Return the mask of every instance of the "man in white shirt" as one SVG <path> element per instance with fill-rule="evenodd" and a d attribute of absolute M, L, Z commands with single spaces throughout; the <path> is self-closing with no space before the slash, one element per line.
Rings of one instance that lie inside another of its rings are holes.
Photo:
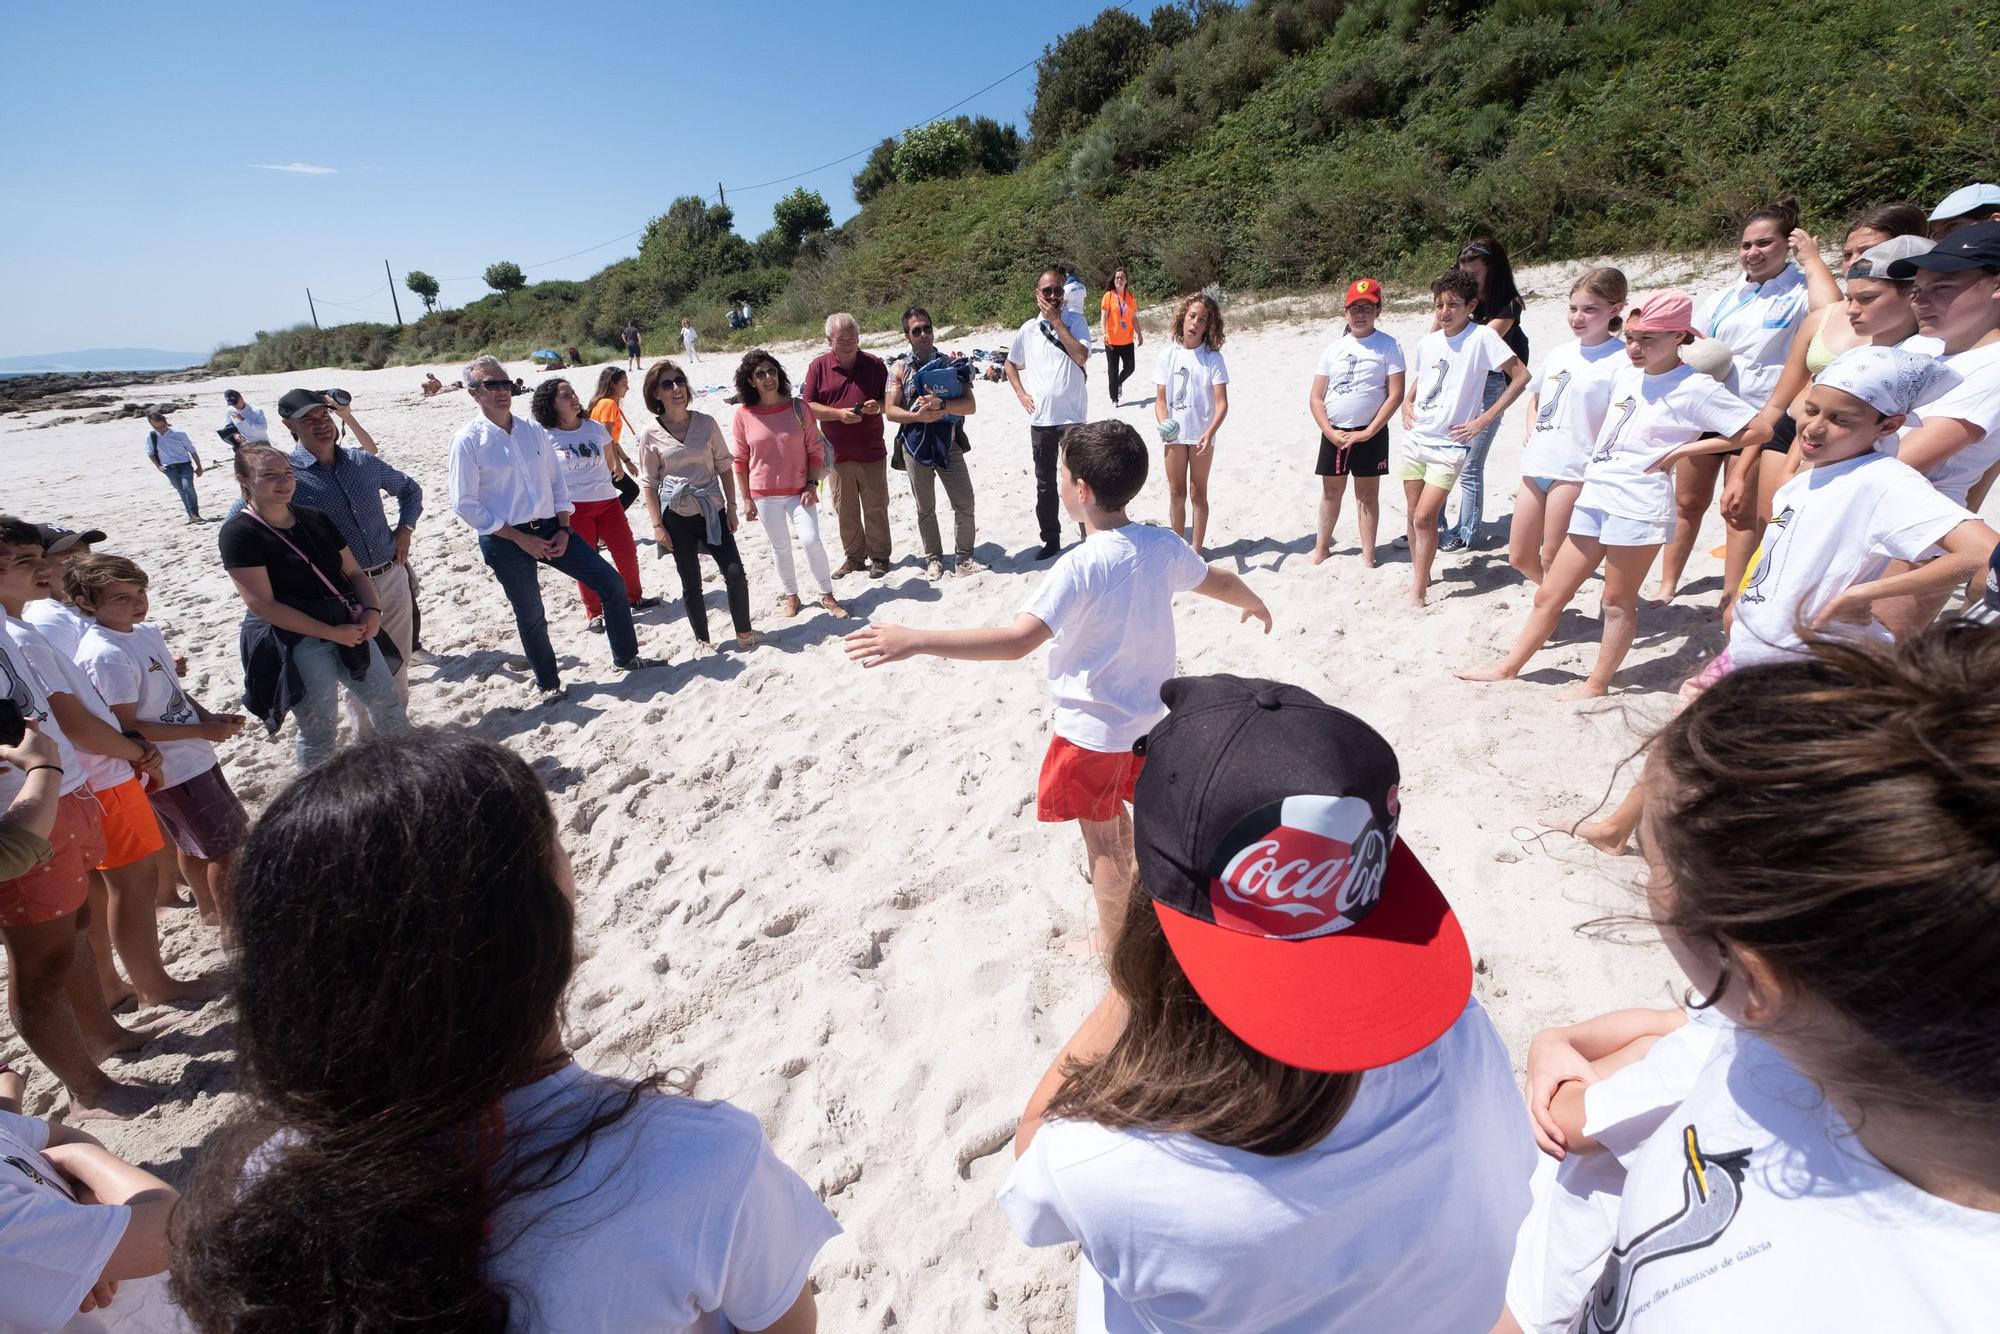
<path fill-rule="evenodd" d="M 193 525 L 203 522 L 194 480 L 202 475 L 204 468 L 198 452 L 185 432 L 174 430 L 164 412 L 148 413 L 147 455 L 153 467 L 168 478 L 182 502 L 187 515 L 186 524 Z"/>
<path fill-rule="evenodd" d="M 1084 422 L 1087 412 L 1087 367 L 1089 355 L 1089 327 L 1082 315 L 1065 307 L 1063 268 L 1050 266 L 1039 273 L 1036 289 L 1037 315 L 1017 330 L 1006 359 L 1006 377 L 1030 418 L 1032 455 L 1036 478 L 1036 512 L 1041 544 L 1035 558 L 1042 561 L 1054 557 L 1061 547 L 1061 505 L 1057 477 L 1063 433 L 1069 426 Z"/>
<path fill-rule="evenodd" d="M 483 355 L 467 365 L 463 381 L 481 413 L 455 435 L 448 455 L 448 485 L 453 511 L 477 533 L 480 550 L 509 600 L 543 703 L 560 699 L 563 691 L 538 584 L 538 565 L 546 564 L 592 589 L 601 599 L 615 668 L 627 672 L 656 664 L 639 656 L 630 606 L 621 576 L 585 543 L 572 541 L 569 521 L 573 510 L 557 455 L 541 426 L 512 414 L 513 384 L 496 358 Z"/>
<path fill-rule="evenodd" d="M 270 436 L 265 412 L 248 404 L 239 391 L 230 389 L 225 391 L 228 421 L 235 428 L 241 443 L 270 443 Z"/>

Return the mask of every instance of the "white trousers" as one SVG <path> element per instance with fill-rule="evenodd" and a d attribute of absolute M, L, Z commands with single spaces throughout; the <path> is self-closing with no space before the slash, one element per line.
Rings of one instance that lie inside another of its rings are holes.
<path fill-rule="evenodd" d="M 794 533 L 804 550 L 808 566 L 820 592 L 826 594 L 832 591 L 830 566 L 821 538 L 818 517 L 819 505 L 805 506 L 800 496 L 756 497 L 757 516 L 771 543 L 773 557 L 782 587 L 787 594 L 797 597 L 799 590 L 791 543 Z"/>

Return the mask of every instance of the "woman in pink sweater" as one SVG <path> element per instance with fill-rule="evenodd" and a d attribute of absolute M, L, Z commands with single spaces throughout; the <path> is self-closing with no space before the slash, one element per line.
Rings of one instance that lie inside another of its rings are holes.
<path fill-rule="evenodd" d="M 732 423 L 732 466 L 746 500 L 746 517 L 761 522 L 771 542 L 773 555 L 784 593 L 779 604 L 780 613 L 789 617 L 802 610 L 790 540 L 795 533 L 820 592 L 819 605 L 839 618 L 849 615 L 832 593 L 829 561 L 822 543 L 817 516 L 818 482 L 826 467 L 825 443 L 813 418 L 793 396 L 785 370 L 771 354 L 759 348 L 745 355 L 734 376 L 739 402 Z"/>

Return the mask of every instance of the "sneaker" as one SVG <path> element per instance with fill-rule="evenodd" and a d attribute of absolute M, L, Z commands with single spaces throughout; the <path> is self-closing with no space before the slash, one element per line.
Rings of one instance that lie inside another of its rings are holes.
<path fill-rule="evenodd" d="M 872 561 L 869 566 L 868 574 L 871 579 L 880 579 L 886 577 L 890 570 L 890 564 L 886 561 Z"/>
<path fill-rule="evenodd" d="M 944 575 L 944 569 L 941 559 L 932 559 L 927 562 L 925 574 L 928 579 L 935 581 L 941 579 Z"/>
<path fill-rule="evenodd" d="M 641 670 L 658 667 L 664 665 L 661 660 L 636 654 L 628 658 L 621 660 L 614 660 L 613 667 L 619 671 L 628 673 Z"/>
<path fill-rule="evenodd" d="M 847 560 L 832 572 L 832 578 L 840 578 L 862 572 L 864 565 L 851 560 Z"/>
<path fill-rule="evenodd" d="M 541 706 L 548 706 L 562 701 L 566 696 L 566 687 L 560 683 L 552 687 L 535 687 L 537 704 Z"/>
<path fill-rule="evenodd" d="M 605 619 L 601 614 L 590 618 L 585 626 L 588 632 L 596 634 L 602 634 L 606 633 Z"/>
<path fill-rule="evenodd" d="M 1050 541 L 1042 544 L 1037 550 L 1033 558 L 1037 561 L 1045 561 L 1054 557 L 1061 551 L 1060 541 Z"/>
<path fill-rule="evenodd" d="M 1439 552 L 1460 552 L 1468 549 L 1468 544 L 1464 539 L 1456 534 L 1452 534 L 1442 539 L 1439 545 Z"/>
<path fill-rule="evenodd" d="M 646 610 L 662 605 L 662 598 L 655 596 L 643 596 L 630 601 L 630 609 L 634 611 Z"/>
<path fill-rule="evenodd" d="M 985 572 L 987 568 L 983 563 L 971 556 L 964 556 L 956 559 L 954 565 L 956 575 L 964 576 Z"/>

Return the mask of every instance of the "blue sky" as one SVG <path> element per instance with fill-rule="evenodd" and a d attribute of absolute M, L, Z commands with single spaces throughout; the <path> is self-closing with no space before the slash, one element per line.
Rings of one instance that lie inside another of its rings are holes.
<path fill-rule="evenodd" d="M 320 319 L 391 317 L 382 261 L 389 260 L 407 319 L 422 308 L 400 285 L 411 268 L 445 279 L 477 274 L 498 259 L 534 266 L 637 229 L 679 195 L 728 188 L 739 232 L 752 237 L 770 224 L 770 206 L 797 183 L 822 192 L 840 220 L 854 212 L 849 183 L 862 157 L 763 189 L 742 189 L 818 166 L 923 120 L 1036 56 L 1062 32 L 1091 20 L 1105 0 L 1011 0 L 999 6 L 856 3 L 493 5 L 199 3 L 34 3 L 9 5 L 0 104 L 10 130 L 0 154 L 7 189 L 0 194 L 0 357 L 115 345 L 201 352 L 307 319 L 305 288 L 327 302 Z M 1031 68 L 958 109 L 1024 125 L 1035 76 Z M 578 278 L 636 250 L 637 236 L 529 272 L 531 278 Z M 486 292 L 476 277 L 444 286 L 449 305 Z"/>

